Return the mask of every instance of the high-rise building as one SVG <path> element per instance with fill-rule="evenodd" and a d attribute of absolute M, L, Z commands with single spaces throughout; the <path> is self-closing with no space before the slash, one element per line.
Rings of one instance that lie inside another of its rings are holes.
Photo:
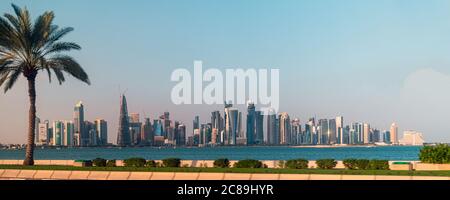
<path fill-rule="evenodd" d="M 422 146 L 425 141 L 424 142 L 423 134 L 420 132 L 415 131 L 411 130 L 406 130 L 408 131 L 404 131 L 403 136 L 403 138 L 399 140 L 399 144 L 403 145 L 416 146 Z"/>
<path fill-rule="evenodd" d="M 329 122 L 328 131 L 328 136 L 329 140 L 328 143 L 331 144 L 336 144 L 338 140 L 337 139 L 337 126 L 336 119 L 331 119 L 327 122 Z"/>
<path fill-rule="evenodd" d="M 262 111 L 256 111 L 255 114 L 255 144 L 263 144 L 264 142 L 264 137 L 263 124 L 264 116 Z"/>
<path fill-rule="evenodd" d="M 126 95 L 121 95 L 120 105 L 120 109 L 119 124 L 118 130 L 117 145 L 122 146 L 127 146 L 131 145 L 131 137 L 129 129 L 129 120 L 127 106 L 127 102 L 125 96 Z"/>
<path fill-rule="evenodd" d="M 290 128 L 291 122 L 288 114 L 289 113 L 283 112 L 279 114 L 279 130 L 280 144 L 284 145 L 289 144 L 291 144 L 291 140 L 290 142 L 291 136 L 291 126 Z"/>
<path fill-rule="evenodd" d="M 134 123 L 129 123 L 129 128 L 130 140 L 132 145 L 138 145 L 142 142 L 140 140 L 142 123 L 138 122 Z"/>
<path fill-rule="evenodd" d="M 45 122 L 39 123 L 38 128 L 39 141 L 38 139 L 36 142 L 39 145 L 47 145 L 50 141 L 49 139 L 52 132 L 50 132 L 49 121 L 47 120 L 43 121 Z"/>
<path fill-rule="evenodd" d="M 276 114 L 273 109 L 270 109 L 268 114 L 267 117 L 267 143 L 271 145 L 275 145 L 279 144 L 279 142 L 277 134 L 278 131 L 277 126 L 277 118 Z"/>
<path fill-rule="evenodd" d="M 335 120 L 336 120 L 336 129 L 337 139 L 337 143 L 342 144 L 344 144 L 344 139 L 343 134 L 344 128 L 343 121 L 343 117 L 341 116 L 337 116 Z"/>
<path fill-rule="evenodd" d="M 239 128 L 240 124 L 239 123 L 239 112 L 236 108 L 232 108 L 232 104 L 225 103 L 224 115 L 225 123 L 224 132 L 225 130 L 225 142 L 224 140 L 225 145 L 236 145 L 236 139 L 239 135 Z"/>
<path fill-rule="evenodd" d="M 74 132 L 76 136 L 77 134 L 78 141 L 76 141 L 76 145 L 79 146 L 87 146 L 89 143 L 89 136 L 87 132 L 84 127 L 84 120 L 85 122 L 84 115 L 84 106 L 81 100 L 75 105 L 74 110 L 73 120 L 74 126 Z"/>
<path fill-rule="evenodd" d="M 62 139 L 63 137 L 62 145 L 67 146 L 74 146 L 74 140 L 73 142 L 74 134 L 74 123 L 71 121 L 65 121 L 64 124 L 64 132 Z"/>
<path fill-rule="evenodd" d="M 255 143 L 255 139 L 254 138 L 256 134 L 255 131 L 255 127 L 256 113 L 255 106 L 253 102 L 249 101 L 247 104 L 247 114 L 246 133 L 246 141 L 247 145 L 252 145 Z"/>
<path fill-rule="evenodd" d="M 219 143 L 223 143 L 223 141 L 221 137 L 221 133 L 223 132 L 224 126 L 224 120 L 221 116 L 220 111 L 213 111 L 211 114 L 212 133 L 212 143 L 214 144 Z"/>
<path fill-rule="evenodd" d="M 390 131 L 384 130 L 382 134 L 383 134 L 383 142 L 387 144 L 390 144 L 391 142 L 391 140 Z"/>
<path fill-rule="evenodd" d="M 186 144 L 186 126 L 183 124 L 179 124 L 178 126 L 178 130 L 176 136 L 176 145 L 181 146 L 187 145 Z"/>
<path fill-rule="evenodd" d="M 64 122 L 62 121 L 54 121 L 53 124 L 53 140 L 52 145 L 55 146 L 61 146 L 63 145 L 64 137 Z"/>
<path fill-rule="evenodd" d="M 200 129 L 200 123 L 199 116 L 195 116 L 193 122 L 193 131 L 197 129 Z"/>
<path fill-rule="evenodd" d="M 89 121 L 85 121 L 84 124 L 84 128 L 86 132 L 87 132 L 89 137 L 88 136 L 88 141 L 86 145 L 89 146 L 96 146 L 98 141 L 96 128 L 95 123 Z"/>
<path fill-rule="evenodd" d="M 155 119 L 153 125 L 154 136 L 163 136 L 163 125 L 160 119 Z"/>
<path fill-rule="evenodd" d="M 351 131 L 351 144 L 359 144 L 363 143 L 363 124 L 361 123 L 352 123 L 352 130 L 354 131 Z"/>
<path fill-rule="evenodd" d="M 318 124 L 318 134 L 319 140 L 318 138 L 319 144 L 329 144 L 329 137 L 328 139 L 329 131 L 329 127 L 328 120 L 326 119 L 319 119 Z"/>
<path fill-rule="evenodd" d="M 370 125 L 368 123 L 364 123 L 363 126 L 363 143 L 365 144 L 369 144 L 370 142 Z"/>
<path fill-rule="evenodd" d="M 383 142 L 380 130 L 376 129 L 372 129 L 371 132 L 370 142 L 372 143 Z"/>
<path fill-rule="evenodd" d="M 396 123 L 395 122 L 391 124 L 390 129 L 390 142 L 393 144 L 398 144 L 398 127 Z"/>
<path fill-rule="evenodd" d="M 294 145 L 302 144 L 304 139 L 304 137 L 302 135 L 301 124 L 299 119 L 298 118 L 294 118 L 291 123 L 291 144 L 296 144 Z"/>
<path fill-rule="evenodd" d="M 154 144 L 154 132 L 153 127 L 150 121 L 150 118 L 145 118 L 144 124 L 142 125 L 141 136 L 141 144 L 146 145 L 150 145 L 150 146 Z"/>
<path fill-rule="evenodd" d="M 96 121 L 95 119 L 95 124 L 97 135 L 98 140 L 97 141 L 98 145 L 103 146 L 108 144 L 108 138 L 107 123 L 105 120 L 101 119 L 97 119 Z"/>

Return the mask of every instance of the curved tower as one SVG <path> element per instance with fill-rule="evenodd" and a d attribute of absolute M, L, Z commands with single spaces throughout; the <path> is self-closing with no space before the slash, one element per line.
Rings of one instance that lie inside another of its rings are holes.
<path fill-rule="evenodd" d="M 120 106 L 120 111 L 119 124 L 117 141 L 117 145 L 120 146 L 127 146 L 131 145 L 131 139 L 129 129 L 129 120 L 127 108 L 127 104 L 126 99 L 124 95 L 121 95 Z"/>

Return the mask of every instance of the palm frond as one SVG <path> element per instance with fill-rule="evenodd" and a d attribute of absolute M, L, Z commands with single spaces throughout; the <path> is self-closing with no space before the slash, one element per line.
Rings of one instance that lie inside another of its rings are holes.
<path fill-rule="evenodd" d="M 0 87 L 4 82 L 4 91 L 5 93 L 14 86 L 19 77 L 22 72 L 21 70 L 14 70 L 10 72 L 8 77 L 2 83 L 0 80 Z"/>
<path fill-rule="evenodd" d="M 79 64 L 79 63 L 75 61 L 72 57 L 64 55 L 58 55 L 53 57 L 48 61 L 50 68 L 54 69 L 55 68 L 63 71 L 69 74 L 79 80 L 84 82 L 88 84 L 90 84 L 90 82 L 89 78 L 87 74 Z"/>

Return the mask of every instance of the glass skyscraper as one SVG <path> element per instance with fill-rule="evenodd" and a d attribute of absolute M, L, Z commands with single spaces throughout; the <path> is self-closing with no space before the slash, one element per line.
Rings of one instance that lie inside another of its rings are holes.
<path fill-rule="evenodd" d="M 127 107 L 127 103 L 125 95 L 121 95 L 120 104 L 120 109 L 119 124 L 117 141 L 117 145 L 122 146 L 127 146 L 131 145 L 131 139 L 129 127 L 129 120 Z"/>

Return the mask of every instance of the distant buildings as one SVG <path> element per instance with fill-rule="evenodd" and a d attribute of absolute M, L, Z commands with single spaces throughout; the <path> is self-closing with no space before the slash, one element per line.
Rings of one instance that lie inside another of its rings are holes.
<path fill-rule="evenodd" d="M 415 131 L 411 130 L 406 130 L 408 131 L 404 131 L 403 136 L 403 137 L 399 142 L 400 145 L 414 145 L 412 146 L 421 145 L 419 146 L 423 145 L 424 141 L 422 133 L 420 132 Z"/>
<path fill-rule="evenodd" d="M 390 142 L 393 144 L 398 144 L 398 127 L 396 123 L 392 123 L 390 129 Z"/>
<path fill-rule="evenodd" d="M 398 140 L 398 127 L 396 123 L 392 123 L 389 130 L 380 131 L 367 123 L 354 122 L 348 125 L 344 125 L 344 119 L 341 115 L 334 118 L 322 119 L 309 118 L 303 125 L 299 118 L 293 118 L 286 112 L 276 113 L 270 109 L 266 115 L 256 109 L 254 102 L 248 101 L 244 129 L 242 123 L 242 113 L 230 103 L 225 102 L 223 115 L 219 110 L 211 112 L 211 121 L 201 122 L 199 116 L 194 116 L 192 134 L 188 133 L 186 125 L 179 121 L 171 120 L 169 112 L 165 112 L 156 119 L 145 118 L 141 121 L 139 113 L 128 113 L 128 107 L 126 97 L 121 94 L 120 101 L 119 124 L 117 131 L 117 146 L 205 146 L 228 145 L 363 145 L 374 144 L 379 145 L 383 144 L 404 145 L 422 145 L 424 142 L 422 133 L 414 131 L 405 131 L 402 139 Z M 97 119 L 92 122 L 85 120 L 84 104 L 80 101 L 74 107 L 73 120 L 56 120 L 52 122 L 45 120 L 36 119 L 36 144 L 43 146 L 108 146 L 108 123 L 103 119 Z"/>

